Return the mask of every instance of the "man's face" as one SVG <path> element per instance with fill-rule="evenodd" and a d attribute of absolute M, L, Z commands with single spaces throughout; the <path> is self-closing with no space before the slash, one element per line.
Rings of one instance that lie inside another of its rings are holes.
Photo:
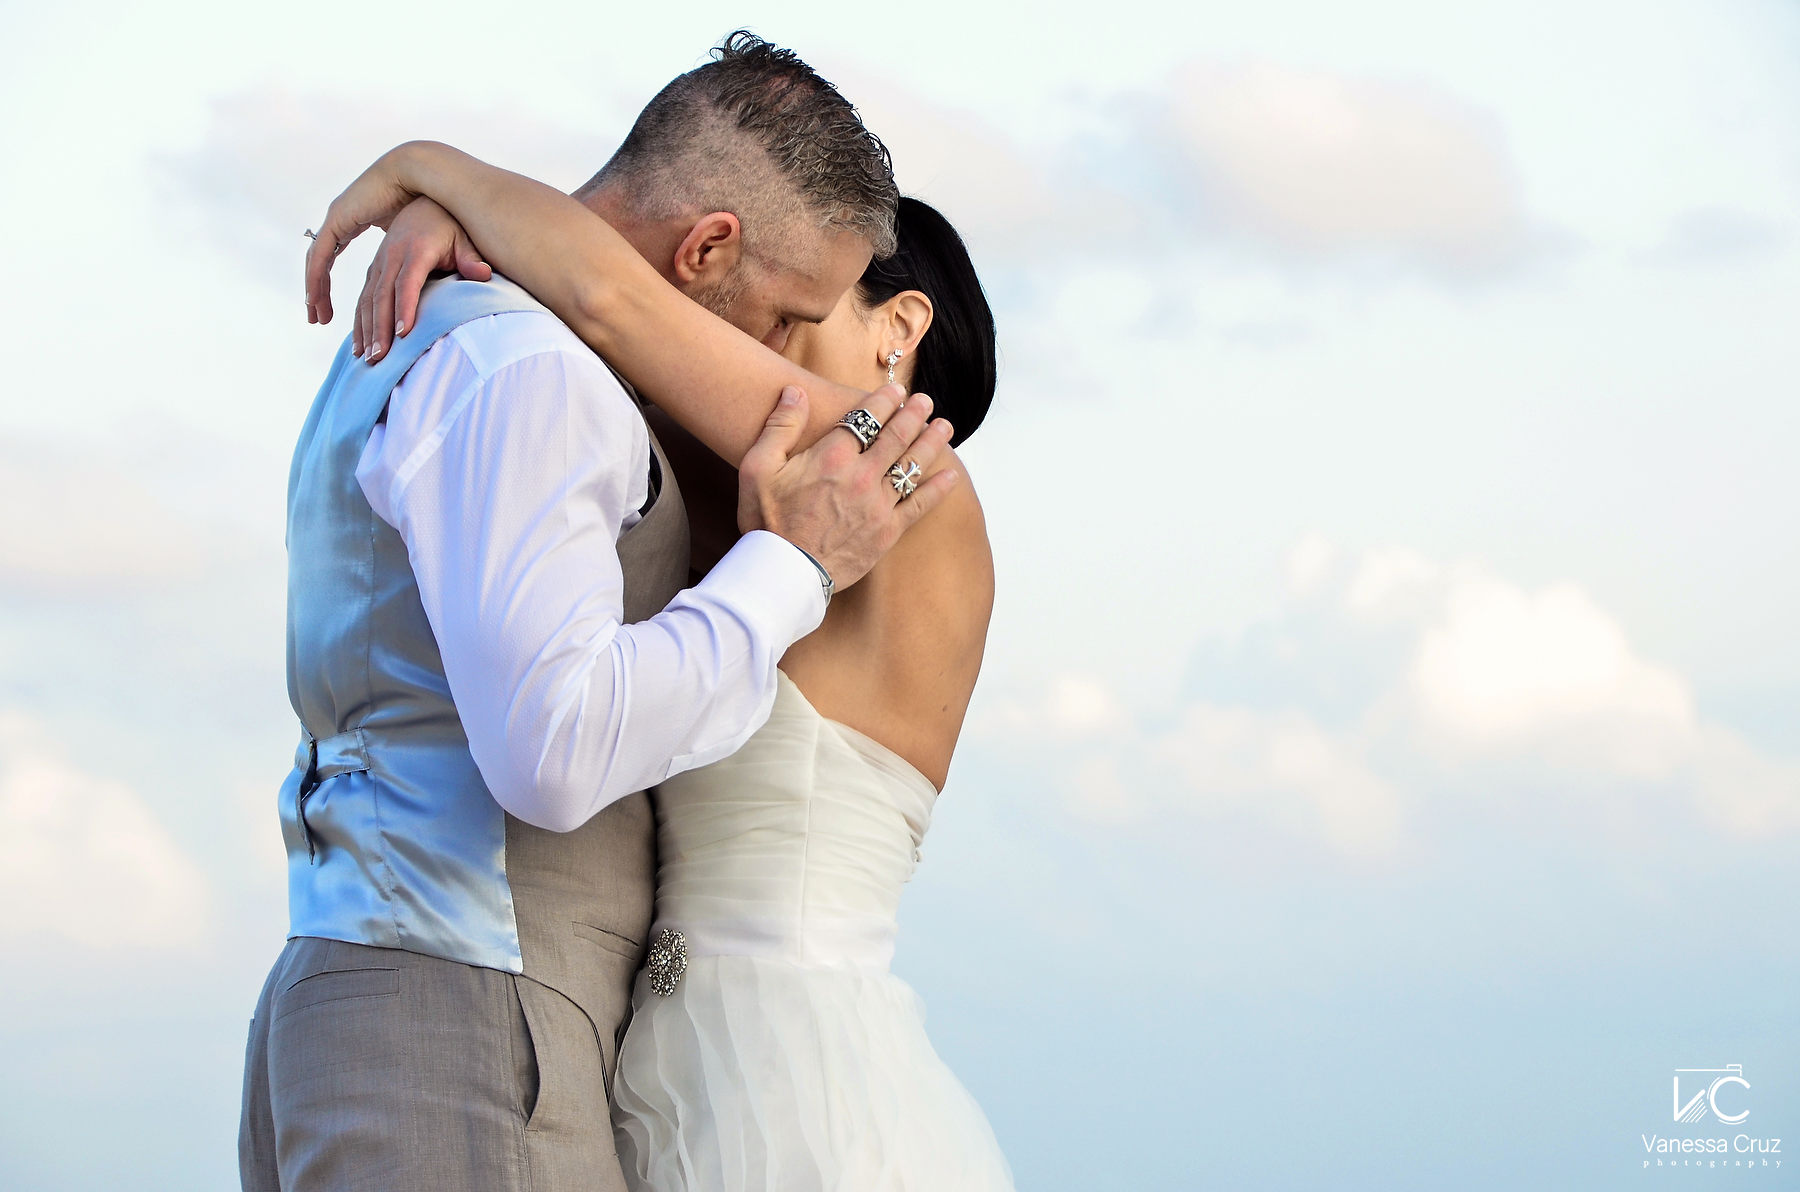
<path fill-rule="evenodd" d="M 714 285 L 689 289 L 690 297 L 778 353 L 784 350 L 790 330 L 796 325 L 824 323 L 842 296 L 861 276 L 873 256 L 868 239 L 847 231 L 821 231 L 809 237 L 810 243 L 798 246 L 792 261 L 768 262 L 748 254 L 741 256 L 729 275 Z"/>

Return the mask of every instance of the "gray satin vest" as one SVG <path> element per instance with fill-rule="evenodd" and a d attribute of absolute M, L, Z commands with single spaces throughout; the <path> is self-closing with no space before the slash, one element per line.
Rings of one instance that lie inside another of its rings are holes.
<path fill-rule="evenodd" d="M 304 729 L 293 770 L 279 792 L 280 818 L 289 861 L 290 936 L 315 936 L 401 949 L 535 977 L 586 1008 L 602 999 L 605 974 L 592 948 L 630 955 L 641 950 L 652 912 L 655 866 L 654 819 L 645 793 L 620 799 L 573 833 L 552 833 L 515 820 L 493 800 L 471 756 L 401 535 L 372 511 L 355 476 L 358 461 L 395 385 L 427 348 L 462 323 L 497 313 L 545 310 L 519 287 L 497 275 L 486 284 L 444 278 L 427 285 L 415 329 L 372 367 L 341 348 L 302 428 L 290 473 L 287 542 L 289 558 L 287 665 L 290 699 Z M 689 564 L 688 523 L 680 492 L 653 433 L 653 505 L 619 541 L 627 623 L 653 617 L 686 584 Z"/>

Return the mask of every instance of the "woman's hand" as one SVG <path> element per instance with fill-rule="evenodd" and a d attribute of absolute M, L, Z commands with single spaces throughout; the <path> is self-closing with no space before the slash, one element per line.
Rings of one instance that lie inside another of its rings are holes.
<path fill-rule="evenodd" d="M 415 167 L 426 165 L 432 151 L 454 152 L 425 142 L 408 142 L 383 155 L 332 202 L 306 256 L 305 273 L 308 322 L 329 323 L 333 315 L 330 293 L 330 270 L 338 254 L 369 226 L 395 227 L 404 210 L 418 207 L 407 219 L 402 242 L 392 247 L 386 242 L 378 252 L 366 280 L 353 333 L 353 349 L 358 355 L 378 343 L 380 350 L 369 359 L 380 358 L 392 340 L 387 328 L 396 324 L 391 291 L 402 267 L 418 271 L 400 317 L 410 326 L 423 280 L 432 268 L 455 269 L 474 280 L 486 280 L 491 273 L 461 229 L 438 204 L 422 199 L 410 179 Z M 380 330 L 372 323 L 382 293 L 387 294 Z"/>
<path fill-rule="evenodd" d="M 402 336 L 415 325 L 420 293 L 431 272 L 454 270 L 467 280 L 488 281 L 493 270 L 482 260 L 464 229 L 435 200 L 417 197 L 395 216 L 371 263 L 357 305 L 352 337 L 352 351 L 372 364 L 383 357 L 397 334 Z"/>
<path fill-rule="evenodd" d="M 405 156 L 410 146 L 402 145 L 384 154 L 333 201 L 306 254 L 305 270 L 306 296 L 309 322 L 328 323 L 332 316 L 329 285 L 330 268 L 337 255 L 369 226 L 386 226 L 416 196 L 403 182 Z"/>

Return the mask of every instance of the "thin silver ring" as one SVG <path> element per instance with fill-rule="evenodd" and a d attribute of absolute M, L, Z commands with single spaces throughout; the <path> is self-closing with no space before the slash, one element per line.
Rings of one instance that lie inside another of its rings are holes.
<path fill-rule="evenodd" d="M 317 233 L 310 228 L 305 230 L 303 234 L 305 237 L 317 241 Z"/>
<path fill-rule="evenodd" d="M 850 411 L 841 417 L 838 424 L 851 432 L 859 442 L 859 451 L 865 451 L 872 445 L 882 428 L 882 423 L 866 409 L 857 409 Z"/>

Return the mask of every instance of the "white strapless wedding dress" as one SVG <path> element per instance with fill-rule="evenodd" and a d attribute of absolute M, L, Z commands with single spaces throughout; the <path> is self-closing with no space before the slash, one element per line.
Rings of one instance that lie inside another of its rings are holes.
<path fill-rule="evenodd" d="M 784 674 L 769 721 L 731 758 L 678 776 L 656 789 L 660 866 L 653 940 L 666 928 L 685 936 L 688 966 L 670 996 L 651 992 L 649 973 L 640 973 L 613 1089 L 617 1144 L 628 1184 L 638 1192 L 942 1192 L 1012 1189 L 1011 1173 L 982 1110 L 931 1047 L 918 994 L 890 972 L 900 891 L 914 870 L 937 791 L 919 771 L 879 743 L 818 713 Z"/>

